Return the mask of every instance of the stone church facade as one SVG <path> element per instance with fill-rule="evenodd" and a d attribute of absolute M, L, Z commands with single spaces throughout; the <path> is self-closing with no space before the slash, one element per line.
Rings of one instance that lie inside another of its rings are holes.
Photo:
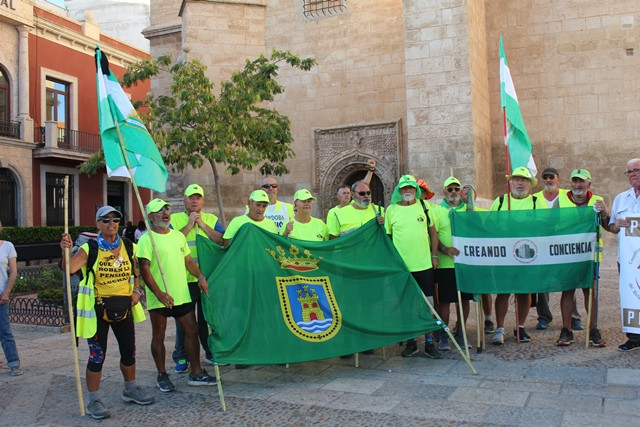
<path fill-rule="evenodd" d="M 589 168 L 594 179 L 593 191 L 604 196 L 609 205 L 616 194 L 629 186 L 623 173 L 628 158 L 640 156 L 640 4 L 635 0 L 574 1 L 570 0 L 219 0 L 158 0 L 151 2 L 150 26 L 144 30 L 153 57 L 166 54 L 202 60 L 214 82 L 226 79 L 246 61 L 276 49 L 316 58 L 318 64 L 309 73 L 282 66 L 278 78 L 285 89 L 272 106 L 291 119 L 296 157 L 287 162 L 291 173 L 280 178 L 280 197 L 289 202 L 296 189 L 307 188 L 318 195 L 317 214 L 321 217 L 335 202 L 333 195 L 338 184 L 364 176 L 369 158 L 377 162 L 372 188 L 385 205 L 399 176 L 406 172 L 428 181 L 438 196 L 441 183 L 451 174 L 476 187 L 481 198 L 491 199 L 505 191 L 503 121 L 500 106 L 498 39 L 501 35 L 539 170 L 550 165 L 560 170 L 563 187 L 568 187 L 572 168 Z M 228 217 L 241 213 L 247 194 L 258 186 L 259 174 L 254 171 L 223 177 L 222 194 Z M 207 167 L 172 176 L 166 197 L 178 201 L 183 187 L 194 181 L 206 187 L 208 209 L 215 207 L 212 173 Z M 151 82 L 154 93 L 166 92 L 169 80 L 163 76 Z"/>

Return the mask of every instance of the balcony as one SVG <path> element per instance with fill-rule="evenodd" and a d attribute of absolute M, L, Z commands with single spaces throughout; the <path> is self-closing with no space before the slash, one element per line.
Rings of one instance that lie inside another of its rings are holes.
<path fill-rule="evenodd" d="M 21 124 L 20 122 L 12 121 L 0 120 L 0 137 L 7 137 L 11 138 L 20 139 L 20 130 Z"/>
<path fill-rule="evenodd" d="M 99 134 L 95 134 L 62 128 L 58 128 L 57 122 L 45 122 L 45 127 L 35 127 L 34 140 L 39 143 L 38 147 L 34 153 L 34 158 L 57 158 L 72 159 L 84 161 L 92 154 L 101 149 L 101 139 Z"/>

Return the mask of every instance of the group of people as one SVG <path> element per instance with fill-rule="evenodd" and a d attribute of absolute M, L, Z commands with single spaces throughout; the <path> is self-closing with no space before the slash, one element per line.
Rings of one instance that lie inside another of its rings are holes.
<path fill-rule="evenodd" d="M 173 354 L 176 372 L 189 373 L 187 383 L 193 386 L 216 385 L 216 380 L 201 367 L 200 344 L 204 350 L 206 360 L 213 363 L 213 355 L 208 346 L 209 329 L 202 312 L 201 294 L 208 295 L 209 285 L 199 268 L 195 238 L 200 235 L 226 248 L 242 225 L 250 223 L 271 232 L 302 240 L 321 241 L 340 238 L 374 219 L 384 228 L 425 296 L 447 325 L 449 321 L 451 304 L 458 302 L 454 260 L 459 251 L 452 244 L 449 211 L 480 210 L 474 204 L 475 194 L 472 185 L 464 185 L 454 176 L 447 178 L 442 185 L 442 202 L 437 204 L 427 201 L 435 195 L 425 181 L 404 174 L 395 187 L 388 209 L 372 203 L 369 182 L 361 181 L 338 187 L 336 194 L 339 203 L 327 213 L 326 222 L 311 215 L 314 196 L 307 188 L 296 191 L 291 204 L 278 200 L 278 181 L 270 175 L 261 179 L 260 188 L 250 193 L 245 213 L 232 219 L 225 231 L 215 215 L 203 212 L 204 190 L 197 184 L 188 185 L 184 193 L 184 212 L 172 213 L 170 204 L 161 199 L 152 199 L 146 206 L 151 232 L 142 235 L 136 245 L 118 234 L 118 226 L 123 217 L 117 209 L 105 205 L 96 212 L 96 224 L 99 231 L 95 244 L 85 243 L 69 261 L 70 272 L 83 271 L 78 299 L 77 335 L 87 338 L 90 352 L 86 370 L 88 397 L 87 412 L 97 420 L 111 415 L 99 395 L 102 366 L 106 355 L 108 329 L 112 329 L 120 347 L 120 368 L 124 378 L 123 401 L 146 405 L 155 399 L 135 383 L 135 341 L 134 322 L 144 320 L 144 312 L 139 302 L 143 290 L 141 276 L 146 287 L 146 301 L 152 328 L 151 352 L 157 369 L 156 385 L 163 393 L 176 390 L 165 367 L 166 352 L 164 341 L 168 316 L 176 321 L 176 342 Z M 544 189 L 540 193 L 530 194 L 537 181 L 526 167 L 516 168 L 508 177 L 511 192 L 495 199 L 490 210 L 563 208 L 587 205 L 597 210 L 603 229 L 616 233 L 628 225 L 628 213 L 640 212 L 640 159 L 631 159 L 626 173 L 632 188 L 617 196 L 610 215 L 602 198 L 591 193 L 591 174 L 583 168 L 570 173 L 571 189 L 559 189 L 559 172 L 554 167 L 543 170 Z M 496 326 L 491 319 L 491 295 L 483 295 L 485 332 L 494 334 L 490 342 L 499 346 L 505 339 L 505 322 L 509 295 L 497 295 L 495 300 Z M 575 328 L 575 290 L 562 292 L 561 303 L 562 327 L 557 346 L 571 345 Z M 522 343 L 532 340 L 523 327 L 531 304 L 531 294 L 517 294 L 516 298 L 518 307 L 514 335 Z M 426 334 L 424 351 L 427 357 L 438 358 L 451 347 L 446 333 Z M 538 329 L 545 329 L 551 320 L 547 295 L 538 295 Z M 461 322 L 466 322 L 472 295 L 462 293 L 463 319 L 457 320 L 454 330 L 456 341 L 463 343 Z M 590 337 L 591 345 L 605 347 L 592 311 Z M 640 335 L 629 334 L 629 341 L 618 348 L 624 352 L 640 347 Z M 411 357 L 419 352 L 416 340 L 411 338 L 402 352 L 402 357 Z M 71 236 L 64 234 L 60 243 L 64 257 L 72 245 Z M 20 370 L 16 351 L 10 367 Z M 4 339 L 2 343 L 9 360 L 11 352 Z"/>

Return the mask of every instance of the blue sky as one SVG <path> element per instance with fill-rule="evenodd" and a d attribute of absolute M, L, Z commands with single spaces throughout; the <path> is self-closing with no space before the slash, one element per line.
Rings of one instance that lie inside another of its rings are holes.
<path fill-rule="evenodd" d="M 49 2 L 62 7 L 64 8 L 65 7 L 65 3 L 64 0 L 46 0 Z"/>

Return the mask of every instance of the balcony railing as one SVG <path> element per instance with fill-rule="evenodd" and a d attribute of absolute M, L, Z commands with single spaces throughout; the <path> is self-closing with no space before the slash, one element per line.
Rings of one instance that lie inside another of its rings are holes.
<path fill-rule="evenodd" d="M 0 136 L 8 137 L 13 138 L 20 139 L 20 129 L 21 123 L 19 122 L 3 120 L 0 120 Z"/>
<path fill-rule="evenodd" d="M 57 142 L 59 148 L 92 153 L 101 149 L 101 139 L 99 134 L 95 134 L 73 130 L 65 129 L 58 129 L 58 135 Z"/>

